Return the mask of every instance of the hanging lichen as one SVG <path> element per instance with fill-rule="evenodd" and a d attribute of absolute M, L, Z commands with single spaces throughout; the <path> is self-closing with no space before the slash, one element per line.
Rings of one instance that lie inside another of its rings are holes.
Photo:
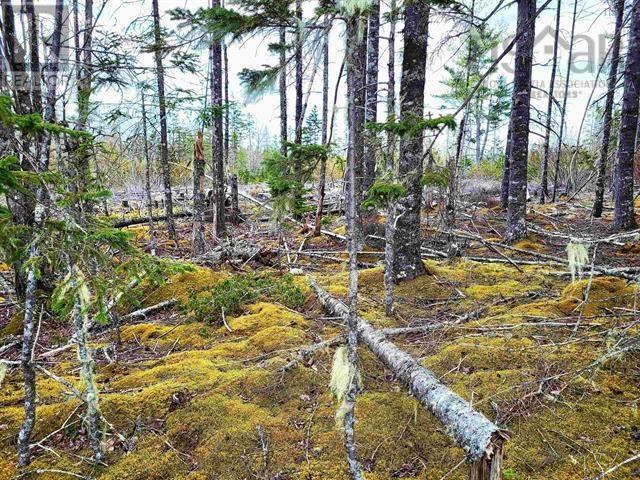
<path fill-rule="evenodd" d="M 566 249 L 570 272 L 572 277 L 572 281 L 582 278 L 584 266 L 587 264 L 589 259 L 588 248 L 585 244 L 575 242 L 571 242 L 567 245 Z"/>
<path fill-rule="evenodd" d="M 339 406 L 336 412 L 336 425 L 342 426 L 345 415 L 349 408 L 347 401 L 347 393 L 352 382 L 355 381 L 358 385 L 360 382 L 357 372 L 353 365 L 349 362 L 347 350 L 346 346 L 341 346 L 335 352 L 333 359 L 330 384 L 329 383 L 330 390 L 335 399 L 339 402 Z"/>

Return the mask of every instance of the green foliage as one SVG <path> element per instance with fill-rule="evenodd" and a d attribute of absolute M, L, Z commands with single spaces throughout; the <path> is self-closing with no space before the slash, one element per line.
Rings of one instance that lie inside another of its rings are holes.
<path fill-rule="evenodd" d="M 363 207 L 367 208 L 371 207 L 375 208 L 379 208 L 406 196 L 407 192 L 406 188 L 402 185 L 398 183 L 384 179 L 378 179 L 370 188 L 365 199 L 362 203 Z"/>
<path fill-rule="evenodd" d="M 456 128 L 455 118 L 451 115 L 447 115 L 433 119 L 429 118 L 427 119 L 413 115 L 406 115 L 403 119 L 399 120 L 392 116 L 387 122 L 381 123 L 371 123 L 367 124 L 367 128 L 375 133 L 387 132 L 392 133 L 399 137 L 412 138 L 421 134 L 426 130 L 433 130 L 442 127 L 447 127 L 452 129 Z"/>
<path fill-rule="evenodd" d="M 258 70 L 245 68 L 240 71 L 238 76 L 245 89 L 247 95 L 253 98 L 259 97 L 271 91 L 277 81 L 280 70 L 279 65 Z"/>
<path fill-rule="evenodd" d="M 220 324 L 224 315 L 237 315 L 241 313 L 244 306 L 261 300 L 281 303 L 290 308 L 300 308 L 304 302 L 304 293 L 300 287 L 295 284 L 294 278 L 290 273 L 278 278 L 272 274 L 260 274 L 250 273 L 231 277 L 202 292 L 192 293 L 185 309 L 193 314 L 196 319 L 211 324 Z"/>
<path fill-rule="evenodd" d="M 443 168 L 441 169 L 427 169 L 424 173 L 421 182 L 423 186 L 438 187 L 445 187 L 449 184 L 451 177 L 451 171 L 447 168 Z"/>

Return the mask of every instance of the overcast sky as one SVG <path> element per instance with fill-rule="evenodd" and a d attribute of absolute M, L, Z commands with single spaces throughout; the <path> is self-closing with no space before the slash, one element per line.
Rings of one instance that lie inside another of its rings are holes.
<path fill-rule="evenodd" d="M 574 48 L 574 65 L 568 99 L 568 132 L 570 137 L 576 137 L 602 58 L 609 48 L 609 37 L 613 30 L 613 18 L 601 0 L 579 0 L 578 5 L 578 20 L 576 24 L 576 44 Z M 232 43 L 228 51 L 229 61 L 230 97 L 243 104 L 258 128 L 263 128 L 276 138 L 279 131 L 279 107 L 277 91 L 258 99 L 246 99 L 237 73 L 244 68 L 258 68 L 264 65 L 272 65 L 278 60 L 267 51 L 268 44 L 278 39 L 259 36 Z M 430 32 L 429 67 L 426 90 L 426 109 L 437 115 L 441 113 L 442 101 L 436 97 L 447 89 L 441 82 L 448 76 L 442 66 L 452 63 L 462 39 L 451 40 L 434 52 L 435 47 L 452 32 L 452 23 L 437 16 L 432 22 Z M 551 52 L 556 4 L 554 0 L 538 20 L 534 75 L 534 84 L 546 90 L 549 83 Z M 150 0 L 123 2 L 109 1 L 99 22 L 104 29 L 124 30 L 134 18 L 149 14 L 151 7 Z M 331 36 L 330 60 L 332 65 L 330 80 L 332 98 L 338 70 L 344 55 L 343 26 L 337 25 Z M 506 44 L 515 31 L 516 5 L 511 5 L 491 20 L 489 24 L 504 34 Z M 205 87 L 203 78 L 168 70 L 169 91 L 175 88 L 190 88 L 203 94 Z M 98 93 L 95 99 L 110 104 L 116 104 L 123 100 L 127 106 L 138 103 L 132 90 L 116 91 L 112 89 Z M 206 0 L 160 0 L 161 13 L 180 6 L 194 10 L 208 5 Z M 574 1 L 563 0 L 561 29 L 563 38 L 568 40 Z M 344 138 L 345 96 L 342 90 L 338 97 L 336 136 Z M 380 49 L 380 89 L 386 88 L 387 41 L 382 38 Z M 309 112 L 314 104 L 320 106 L 321 74 L 318 70 L 311 92 Z M 568 55 L 565 42 L 561 44 L 559 55 L 559 74 L 562 79 L 566 75 Z M 505 59 L 497 75 L 504 75 L 510 83 L 512 76 L 513 54 Z M 402 53 L 401 23 L 397 37 L 396 77 L 399 84 Z M 605 91 L 606 67 L 600 75 L 600 81 L 593 92 L 593 99 L 598 99 Z M 195 113 L 185 110 L 175 117 L 184 127 L 195 120 Z M 534 89 L 534 107 L 546 112 L 546 98 Z M 201 52 L 202 75 L 207 71 L 207 53 Z M 494 2 L 483 2 L 490 7 L 480 7 L 479 17 L 491 10 Z M 164 13 L 161 21 L 169 28 L 176 27 Z M 291 78 L 289 109 L 293 109 L 293 78 Z M 151 58 L 147 55 L 139 60 L 144 65 L 151 66 Z M 313 66 L 307 68 L 305 91 L 309 88 L 308 82 Z M 388 30 L 383 25 L 381 35 L 387 37 Z M 388 8 L 385 0 L 382 5 L 383 13 Z M 385 102 L 384 93 L 380 94 L 380 101 Z M 532 130 L 541 129 L 533 124 Z M 382 104 L 378 111 L 385 111 Z M 313 5 L 309 2 L 309 13 Z M 540 140 L 534 136 L 532 142 Z M 556 89 L 556 96 L 562 93 Z"/>

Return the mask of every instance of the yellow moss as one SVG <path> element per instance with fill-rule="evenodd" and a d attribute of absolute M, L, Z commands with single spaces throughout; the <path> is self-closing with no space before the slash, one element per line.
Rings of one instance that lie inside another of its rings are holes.
<path fill-rule="evenodd" d="M 200 323 L 193 322 L 182 325 L 175 326 L 165 325 L 160 325 L 152 323 L 145 323 L 127 326 L 122 328 L 121 333 L 121 339 L 125 342 L 136 342 L 136 340 L 150 348 L 157 347 L 163 349 L 171 348 L 178 349 L 190 348 L 197 349 L 202 348 L 213 343 L 213 339 L 216 329 Z"/>
<path fill-rule="evenodd" d="M 524 293 L 535 289 L 530 285 L 526 285 L 518 281 L 510 280 L 509 281 L 492 285 L 473 285 L 464 289 L 464 293 L 469 297 L 475 300 L 483 300 L 494 297 L 509 297 Z"/>
<path fill-rule="evenodd" d="M 304 327 L 309 324 L 300 314 L 280 305 L 261 302 L 253 304 L 248 307 L 249 314 L 238 317 L 226 319 L 234 334 L 248 334 L 270 327 L 278 326 L 295 327 Z M 226 329 L 223 327 L 217 331 L 221 334 L 227 333 Z"/>
<path fill-rule="evenodd" d="M 561 297 L 557 304 L 558 308 L 566 315 L 571 315 L 581 310 L 584 315 L 590 316 L 602 311 L 610 310 L 615 307 L 623 307 L 627 305 L 632 301 L 634 294 L 634 288 L 630 286 L 622 279 L 611 277 L 597 277 L 590 280 L 583 280 L 574 282 L 568 285 L 562 292 Z M 585 302 L 585 297 L 588 291 L 588 297 Z"/>
<path fill-rule="evenodd" d="M 272 326 L 264 329 L 252 336 L 249 340 L 249 345 L 256 348 L 260 351 L 266 353 L 291 347 L 304 342 L 306 338 L 304 331 L 296 328 L 277 326 Z"/>
<path fill-rule="evenodd" d="M 191 294 L 199 292 L 214 285 L 228 277 L 228 273 L 221 271 L 215 271 L 208 268 L 197 267 L 192 271 L 179 274 L 171 278 L 163 285 L 157 288 L 144 299 L 143 306 L 149 306 L 174 298 L 183 304 L 188 301 Z"/>
<path fill-rule="evenodd" d="M 525 250 L 537 252 L 544 252 L 548 251 L 548 247 L 539 239 L 523 239 L 513 244 L 513 247 Z"/>
<path fill-rule="evenodd" d="M 189 469 L 187 453 L 183 459 L 175 450 L 170 448 L 160 437 L 150 434 L 142 438 L 133 452 L 123 458 L 114 465 L 108 468 L 105 475 L 99 478 L 106 480 L 159 480 L 184 478 L 187 474 Z"/>
<path fill-rule="evenodd" d="M 0 333 L 0 336 L 4 336 L 17 335 L 21 334 L 23 329 L 23 314 L 19 312 L 12 316 L 7 324 L 5 325 Z"/>
<path fill-rule="evenodd" d="M 11 268 L 8 264 L 0 262 L 0 272 L 8 272 L 12 269 Z"/>
<path fill-rule="evenodd" d="M 341 226 L 334 229 L 334 233 L 338 234 L 339 235 L 346 235 L 346 226 Z"/>

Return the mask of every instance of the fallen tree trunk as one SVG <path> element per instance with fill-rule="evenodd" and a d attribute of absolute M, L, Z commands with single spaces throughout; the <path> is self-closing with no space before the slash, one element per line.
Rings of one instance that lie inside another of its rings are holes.
<path fill-rule="evenodd" d="M 122 228 L 137 225 L 144 224 L 149 222 L 149 217 L 141 217 L 137 218 L 128 219 L 116 222 L 113 225 L 114 228 Z M 183 218 L 193 216 L 193 213 L 188 211 L 184 211 L 182 212 L 174 213 L 174 218 Z M 153 222 L 165 221 L 168 217 L 165 215 L 151 217 Z"/>
<path fill-rule="evenodd" d="M 470 404 L 439 381 L 437 377 L 408 354 L 386 339 L 383 333 L 374 329 L 368 322 L 358 316 L 357 321 L 357 332 L 360 339 L 376 356 L 410 391 L 412 395 L 444 425 L 446 431 L 465 452 L 471 463 L 470 470 L 470 478 L 474 480 L 500 480 L 503 454 L 502 447 L 507 438 L 506 432 L 487 419 L 483 414 L 473 409 Z M 348 316 L 348 308 L 344 303 L 332 297 L 309 276 L 309 282 L 323 306 L 332 315 L 343 317 Z"/>

